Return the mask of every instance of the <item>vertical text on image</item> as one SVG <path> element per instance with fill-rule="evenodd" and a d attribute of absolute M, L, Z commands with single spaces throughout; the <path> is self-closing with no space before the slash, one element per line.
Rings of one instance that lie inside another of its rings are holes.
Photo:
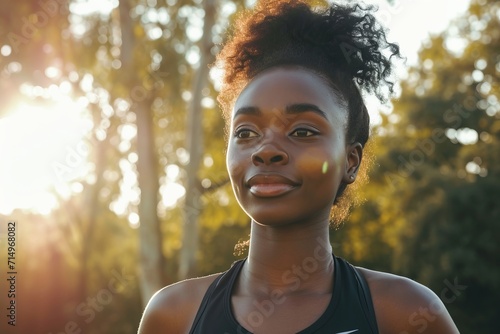
<path fill-rule="evenodd" d="M 8 325 L 12 326 L 16 326 L 16 316 L 17 312 L 16 297 L 17 292 L 16 285 L 17 278 L 16 259 L 17 233 L 17 222 L 13 221 L 9 221 L 7 227 L 7 272 L 6 270 L 7 277 L 6 282 L 7 280 L 7 313 Z"/>

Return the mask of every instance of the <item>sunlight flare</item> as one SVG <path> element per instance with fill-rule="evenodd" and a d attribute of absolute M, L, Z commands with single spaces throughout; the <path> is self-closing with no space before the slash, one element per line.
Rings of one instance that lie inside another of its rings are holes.
<path fill-rule="evenodd" d="M 67 98 L 45 105 L 37 105 L 25 102 L 20 102 L 4 117 L 0 119 L 0 155 L 2 162 L 0 166 L 0 213 L 8 214 L 17 208 L 44 214 L 48 213 L 57 206 L 57 200 L 52 189 L 66 185 L 87 173 L 87 155 L 89 151 L 88 145 L 84 139 L 86 134 L 92 125 L 83 115 L 82 110 L 75 102 Z"/>

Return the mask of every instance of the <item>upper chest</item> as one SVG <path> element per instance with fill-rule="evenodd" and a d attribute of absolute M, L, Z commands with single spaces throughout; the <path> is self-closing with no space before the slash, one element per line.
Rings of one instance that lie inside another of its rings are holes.
<path fill-rule="evenodd" d="M 331 300 L 331 294 L 317 295 L 310 295 L 288 296 L 276 292 L 264 298 L 258 298 L 247 296 L 231 296 L 231 311 L 236 321 L 247 330 L 255 334 L 266 333 L 296 333 L 308 327 L 320 318 L 327 308 Z"/>

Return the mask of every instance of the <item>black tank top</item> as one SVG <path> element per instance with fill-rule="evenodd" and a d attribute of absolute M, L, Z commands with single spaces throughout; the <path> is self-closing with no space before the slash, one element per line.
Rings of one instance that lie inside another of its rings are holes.
<path fill-rule="evenodd" d="M 325 333 L 332 334 L 378 334 L 376 320 L 372 301 L 368 285 L 364 277 L 349 263 L 341 258 L 334 256 L 334 283 L 331 301 L 322 315 L 312 324 L 297 334 Z M 239 260 L 227 271 L 217 277 L 207 290 L 193 323 L 190 334 L 252 334 L 238 323 L 232 312 L 231 305 L 231 294 L 236 279 L 243 265 L 245 260 Z"/>

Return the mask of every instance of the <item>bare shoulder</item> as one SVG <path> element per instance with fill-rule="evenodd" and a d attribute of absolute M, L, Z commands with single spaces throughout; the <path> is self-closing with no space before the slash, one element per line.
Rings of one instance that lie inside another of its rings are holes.
<path fill-rule="evenodd" d="M 444 304 L 434 292 L 423 285 L 404 277 L 387 273 L 374 271 L 357 267 L 365 277 L 368 283 L 372 297 L 379 329 L 380 333 L 398 333 L 454 334 L 459 332 L 447 310 Z"/>
<path fill-rule="evenodd" d="M 203 298 L 209 286 L 216 278 L 219 274 L 214 274 L 209 276 L 185 280 L 168 286 L 160 290 L 151 298 L 146 307 L 139 327 L 138 334 L 183 333 L 188 333 Z"/>

